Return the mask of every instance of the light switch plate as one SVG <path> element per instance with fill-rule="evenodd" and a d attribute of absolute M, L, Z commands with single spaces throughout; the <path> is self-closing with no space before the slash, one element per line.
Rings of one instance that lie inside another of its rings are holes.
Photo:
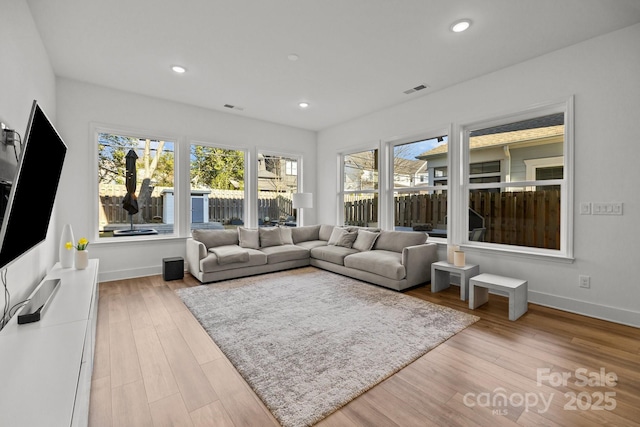
<path fill-rule="evenodd" d="M 585 203 L 581 203 L 580 206 L 580 214 L 583 215 L 590 215 L 591 213 L 591 203 L 587 203 L 589 202 Z"/>
<path fill-rule="evenodd" d="M 623 203 L 619 202 L 613 202 L 609 203 L 594 203 L 592 207 L 592 215 L 623 215 Z"/>

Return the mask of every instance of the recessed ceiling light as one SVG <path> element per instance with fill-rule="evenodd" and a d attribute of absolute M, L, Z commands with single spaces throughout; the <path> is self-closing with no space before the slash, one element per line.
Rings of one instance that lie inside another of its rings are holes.
<path fill-rule="evenodd" d="M 308 108 L 310 104 L 306 102 L 301 102 L 298 104 L 300 108 L 304 109 Z"/>
<path fill-rule="evenodd" d="M 290 54 L 286 57 L 291 61 L 296 61 L 300 58 L 299 57 L 297 54 L 291 53 L 293 54 Z"/>
<path fill-rule="evenodd" d="M 450 28 L 451 30 L 452 31 L 457 33 L 462 32 L 466 30 L 470 27 L 471 23 L 471 20 L 467 19 L 462 19 L 453 23 Z"/>
<path fill-rule="evenodd" d="M 183 67 L 178 65 L 175 65 L 170 68 L 175 72 L 179 74 L 185 73 L 186 72 L 186 68 Z"/>

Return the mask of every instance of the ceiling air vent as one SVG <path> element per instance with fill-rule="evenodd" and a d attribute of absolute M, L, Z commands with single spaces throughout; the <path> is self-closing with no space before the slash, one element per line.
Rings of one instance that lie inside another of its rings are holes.
<path fill-rule="evenodd" d="M 411 94 L 418 91 L 428 88 L 429 86 L 425 84 L 421 84 L 421 85 L 414 87 L 403 92 L 406 94 Z"/>
<path fill-rule="evenodd" d="M 236 106 L 229 104 L 224 104 L 224 106 L 225 108 L 234 109 L 241 111 L 245 110 L 244 109 L 244 107 Z"/>

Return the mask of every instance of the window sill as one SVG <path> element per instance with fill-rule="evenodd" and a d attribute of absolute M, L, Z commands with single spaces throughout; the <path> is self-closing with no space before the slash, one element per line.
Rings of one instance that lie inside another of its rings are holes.
<path fill-rule="evenodd" d="M 558 253 L 546 252 L 529 251 L 520 248 L 516 249 L 500 247 L 483 246 L 470 244 L 462 244 L 461 246 L 465 251 L 483 253 L 496 253 L 517 258 L 536 259 L 547 261 L 570 264 L 574 262 L 575 258 L 567 256 L 559 252 Z"/>
<path fill-rule="evenodd" d="M 560 253 L 538 252 L 529 251 L 519 248 L 518 249 L 514 248 L 496 247 L 485 245 L 469 244 L 467 243 L 459 245 L 463 250 L 472 253 L 497 254 L 516 258 L 527 259 L 535 259 L 560 263 L 570 264 L 575 261 L 575 257 L 570 257 Z M 433 238 L 433 242 L 446 246 L 447 244 L 446 240 L 441 241 Z"/>
<path fill-rule="evenodd" d="M 91 241 L 91 245 L 106 245 L 104 246 L 112 245 L 116 245 L 120 243 L 133 244 L 139 244 L 179 240 L 184 240 L 188 237 L 183 236 L 179 236 L 172 234 L 166 234 L 164 235 L 154 235 L 140 236 L 124 237 L 126 236 L 118 237 L 109 237 L 99 238 L 92 242 Z"/>

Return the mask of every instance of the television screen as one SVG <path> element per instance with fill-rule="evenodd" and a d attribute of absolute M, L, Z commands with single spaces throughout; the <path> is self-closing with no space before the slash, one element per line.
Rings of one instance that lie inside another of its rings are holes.
<path fill-rule="evenodd" d="M 23 141 L 20 145 L 17 140 L 14 146 L 0 146 L 2 153 L 0 165 L 0 186 L 2 193 L 0 212 L 2 216 L 2 226 L 0 230 L 0 269 L 5 268 L 32 248 L 45 240 L 47 233 L 60 177 L 67 148 L 64 142 L 36 101 L 34 101 Z M 12 154 L 18 160 L 12 166 L 11 158 Z"/>

